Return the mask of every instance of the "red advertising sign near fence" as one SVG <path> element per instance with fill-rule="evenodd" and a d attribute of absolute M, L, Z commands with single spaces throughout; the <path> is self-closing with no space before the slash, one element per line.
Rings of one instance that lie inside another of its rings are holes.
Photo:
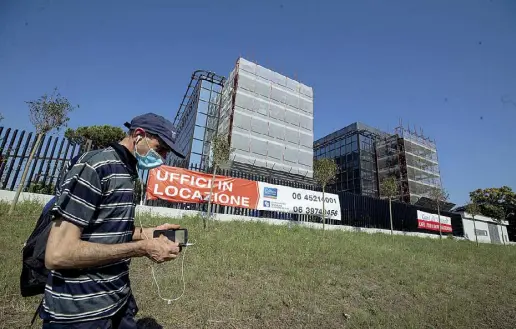
<path fill-rule="evenodd" d="M 208 201 L 211 187 L 212 187 L 212 203 L 226 206 L 271 211 L 287 212 L 302 215 L 311 215 L 322 216 L 324 207 L 325 217 L 337 220 L 341 219 L 339 198 L 336 194 L 327 193 L 323 194 L 317 191 L 313 191 L 237 178 L 222 176 L 215 176 L 213 187 L 211 183 L 212 175 L 175 167 L 163 166 L 150 171 L 147 187 L 147 200 L 160 199 L 172 202 L 185 203 L 203 203 Z M 323 199 L 326 203 L 323 208 Z"/>
<path fill-rule="evenodd" d="M 210 194 L 212 175 L 175 167 L 162 166 L 149 172 L 149 178 L 147 186 L 147 196 L 148 200 L 159 199 L 175 202 L 198 203 L 203 203 L 207 201 Z M 257 182 L 243 179 L 216 175 L 213 185 L 212 193 L 212 202 L 216 204 L 244 208 L 256 209 L 259 198 L 258 186 Z"/>
<path fill-rule="evenodd" d="M 423 229 L 435 231 L 439 231 L 439 216 L 436 214 L 427 213 L 419 210 L 417 211 L 418 223 L 418 228 Z M 452 231 L 451 218 L 446 216 L 440 215 L 441 227 L 441 232 L 447 233 L 451 233 Z"/>

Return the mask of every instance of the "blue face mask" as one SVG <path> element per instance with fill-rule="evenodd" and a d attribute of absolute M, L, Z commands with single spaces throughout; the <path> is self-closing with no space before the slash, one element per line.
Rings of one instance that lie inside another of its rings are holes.
<path fill-rule="evenodd" d="M 137 165 L 139 169 L 146 170 L 148 170 L 156 168 L 162 165 L 163 165 L 163 159 L 155 150 L 151 149 L 148 143 L 147 138 L 145 138 L 145 140 L 149 149 L 149 150 L 146 155 L 143 156 L 139 154 L 137 150 L 137 146 L 135 144 L 135 150 L 134 154 L 136 158 L 138 161 Z"/>

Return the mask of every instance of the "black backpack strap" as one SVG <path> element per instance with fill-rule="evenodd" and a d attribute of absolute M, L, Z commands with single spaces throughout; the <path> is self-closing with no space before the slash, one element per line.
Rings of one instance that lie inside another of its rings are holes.
<path fill-rule="evenodd" d="M 37 317 L 42 306 L 44 297 L 43 297 L 40 302 L 37 308 L 31 321 L 30 327 L 32 327 L 36 319 L 36 317 Z"/>

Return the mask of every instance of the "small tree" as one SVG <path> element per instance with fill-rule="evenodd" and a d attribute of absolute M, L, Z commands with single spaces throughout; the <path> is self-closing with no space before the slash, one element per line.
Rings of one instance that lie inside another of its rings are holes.
<path fill-rule="evenodd" d="M 444 188 L 435 188 L 431 190 L 430 195 L 434 203 L 434 206 L 438 213 L 439 227 L 439 231 L 440 239 L 442 239 L 441 219 L 440 214 L 440 209 L 443 203 L 447 201 L 449 199 L 449 195 Z"/>
<path fill-rule="evenodd" d="M 51 95 L 44 94 L 42 97 L 34 101 L 27 101 L 30 113 L 29 116 L 31 122 L 35 127 L 37 136 L 38 136 L 27 161 L 25 165 L 24 170 L 13 201 L 9 211 L 9 215 L 12 214 L 18 201 L 21 192 L 24 186 L 29 167 L 34 155 L 40 144 L 43 136 L 53 130 L 58 130 L 67 124 L 69 120 L 68 113 L 74 110 L 74 105 L 73 107 L 67 98 L 61 96 L 56 87 Z"/>
<path fill-rule="evenodd" d="M 90 139 L 95 148 L 103 148 L 108 146 L 109 144 L 118 142 L 124 138 L 125 134 L 124 130 L 118 127 L 107 125 L 94 125 L 92 126 L 82 126 L 75 129 L 68 128 L 65 132 L 65 137 L 75 144 L 80 145 L 84 145 Z"/>
<path fill-rule="evenodd" d="M 229 143 L 228 136 L 219 134 L 214 137 L 211 142 L 212 148 L 212 158 L 213 174 L 210 186 L 210 193 L 208 197 L 208 201 L 207 218 L 209 218 L 211 214 L 211 203 L 213 191 L 213 187 L 217 170 L 217 168 L 229 168 L 231 165 L 230 157 L 232 152 L 234 151 L 234 148 L 231 148 Z M 206 220 L 204 217 L 203 224 L 205 230 L 206 228 Z"/>
<path fill-rule="evenodd" d="M 332 182 L 336 175 L 338 170 L 338 167 L 333 159 L 325 158 L 314 160 L 313 169 L 314 167 L 314 178 L 319 185 L 320 185 L 322 189 L 323 198 L 323 215 L 322 213 L 323 231 L 325 228 L 325 216 L 326 218 L 325 209 L 325 189 L 328 184 Z"/>
<path fill-rule="evenodd" d="M 477 246 L 479 245 L 477 233 L 475 216 L 479 214 L 480 213 L 480 209 L 477 203 L 472 200 L 467 206 L 466 204 L 466 213 L 467 211 L 471 215 L 473 219 L 474 229 L 475 238 Z"/>
<path fill-rule="evenodd" d="M 382 197 L 387 197 L 389 202 L 390 225 L 391 235 L 393 234 L 393 229 L 392 206 L 392 199 L 398 195 L 399 191 L 399 185 L 397 180 L 395 176 L 390 176 L 388 177 L 387 177 L 381 182 L 380 187 L 380 192 Z"/>

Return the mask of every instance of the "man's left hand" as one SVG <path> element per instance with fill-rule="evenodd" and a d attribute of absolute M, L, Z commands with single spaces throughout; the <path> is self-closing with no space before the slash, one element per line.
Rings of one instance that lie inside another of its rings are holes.
<path fill-rule="evenodd" d="M 135 230 L 135 234 L 133 236 L 133 240 L 152 239 L 154 234 L 155 229 L 156 230 L 162 230 L 179 229 L 180 225 L 176 224 L 172 224 L 166 223 L 153 228 L 144 228 L 142 232 L 140 228 Z"/>
<path fill-rule="evenodd" d="M 180 227 L 180 225 L 176 224 L 172 224 L 167 223 L 160 225 L 155 228 L 155 230 L 164 230 L 179 229 Z"/>

